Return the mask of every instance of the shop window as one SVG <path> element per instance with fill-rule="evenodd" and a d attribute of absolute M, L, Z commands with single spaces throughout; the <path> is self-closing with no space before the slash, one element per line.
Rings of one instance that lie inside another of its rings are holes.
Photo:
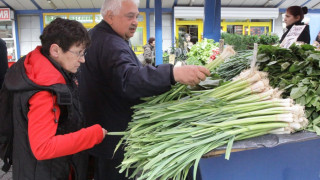
<path fill-rule="evenodd" d="M 8 55 L 7 57 L 9 62 L 14 61 L 16 60 L 15 53 L 15 49 L 14 40 L 6 40 L 7 51 Z"/>
<path fill-rule="evenodd" d="M 227 25 L 227 32 L 229 33 L 242 35 L 243 33 L 243 25 Z"/>
<path fill-rule="evenodd" d="M 45 18 L 44 17 L 45 25 L 51 24 L 49 23 L 51 22 L 55 19 L 59 17 L 63 19 L 67 19 L 67 15 L 46 15 L 44 16 Z"/>
<path fill-rule="evenodd" d="M 269 27 L 261 26 L 251 26 L 250 29 L 250 34 L 253 35 L 260 35 L 265 34 L 269 31 Z"/>
<path fill-rule="evenodd" d="M 103 18 L 102 18 L 101 14 L 95 14 L 95 23 L 99 23 Z"/>
<path fill-rule="evenodd" d="M 17 60 L 16 59 L 16 53 L 15 42 L 15 38 L 13 32 L 13 25 L 14 21 L 0 21 L 0 38 L 6 42 L 7 50 L 8 57 L 7 57 L 9 62 Z"/>
<path fill-rule="evenodd" d="M 12 23 L 11 21 L 0 21 L 0 38 L 13 38 Z"/>
<path fill-rule="evenodd" d="M 134 35 L 131 39 L 130 37 L 130 42 L 132 46 L 132 48 L 136 54 L 140 54 L 144 52 L 143 47 L 146 43 L 147 42 L 146 37 L 146 28 L 145 13 L 141 12 L 137 19 L 138 23 L 138 26 Z"/>
<path fill-rule="evenodd" d="M 131 40 L 130 41 L 132 45 L 134 51 L 137 52 L 143 52 L 143 27 L 138 27 L 136 30 L 136 31 L 133 37 L 129 39 Z"/>
<path fill-rule="evenodd" d="M 178 30 L 179 39 L 178 39 L 181 49 L 183 44 L 184 40 L 185 41 L 184 37 L 185 39 L 185 34 L 189 34 L 191 38 L 190 41 L 194 44 L 196 44 L 198 41 L 199 34 L 197 33 L 199 33 L 198 29 L 198 25 L 185 25 L 181 26 L 178 26 L 179 29 Z"/>
<path fill-rule="evenodd" d="M 190 42 L 191 41 L 194 45 L 195 44 L 198 42 L 198 26 L 196 25 L 183 25 L 185 26 L 181 26 L 177 27 L 179 28 L 179 37 L 180 41 L 184 41 L 184 36 L 185 34 L 189 34 L 191 38 Z M 181 38 L 183 39 L 180 39 Z"/>
<path fill-rule="evenodd" d="M 93 15 L 91 14 L 87 14 L 83 15 L 69 15 L 69 19 L 71 20 L 75 20 L 83 24 L 86 23 L 93 23 Z"/>
<path fill-rule="evenodd" d="M 100 13 L 82 13 L 78 12 L 80 13 L 43 13 L 44 21 L 44 27 L 58 17 L 66 19 L 75 20 L 83 24 L 83 25 L 88 31 L 93 28 L 96 24 L 100 23 L 103 19 Z M 146 30 L 145 13 L 141 12 L 137 19 L 139 23 L 138 24 L 138 29 L 137 27 L 136 32 L 134 35 L 130 40 L 132 47 L 137 54 L 142 53 L 143 53 L 143 46 L 146 42 Z"/>
<path fill-rule="evenodd" d="M 248 35 L 249 34 L 249 30 L 248 26 L 246 26 L 244 27 L 245 31 L 245 35 Z"/>

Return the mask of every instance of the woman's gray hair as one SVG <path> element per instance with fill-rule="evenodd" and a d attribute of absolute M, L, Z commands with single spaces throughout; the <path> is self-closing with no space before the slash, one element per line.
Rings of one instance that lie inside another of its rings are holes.
<path fill-rule="evenodd" d="M 122 2 L 125 1 L 130 1 L 134 2 L 137 6 L 139 6 L 140 0 L 105 0 L 103 4 L 102 5 L 100 12 L 103 18 L 107 13 L 107 11 L 111 10 L 113 13 L 117 15 L 119 13 L 121 6 Z"/>

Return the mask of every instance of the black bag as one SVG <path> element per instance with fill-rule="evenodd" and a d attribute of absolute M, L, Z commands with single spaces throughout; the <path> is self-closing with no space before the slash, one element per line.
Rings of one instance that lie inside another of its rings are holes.
<path fill-rule="evenodd" d="M 3 85 L 0 91 L 0 157 L 4 162 L 2 169 L 4 172 L 8 172 L 12 164 L 12 160 L 13 140 L 13 111 L 12 113 L 13 107 L 13 97 L 12 92 L 8 91 L 8 89 Z"/>

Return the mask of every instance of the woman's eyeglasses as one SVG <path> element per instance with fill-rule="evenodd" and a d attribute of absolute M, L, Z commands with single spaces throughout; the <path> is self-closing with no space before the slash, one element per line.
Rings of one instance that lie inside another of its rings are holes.
<path fill-rule="evenodd" d="M 79 58 L 84 58 L 84 56 L 88 53 L 85 51 L 81 52 L 83 53 L 79 52 L 75 52 L 70 50 L 67 51 L 70 52 L 75 55 Z"/>

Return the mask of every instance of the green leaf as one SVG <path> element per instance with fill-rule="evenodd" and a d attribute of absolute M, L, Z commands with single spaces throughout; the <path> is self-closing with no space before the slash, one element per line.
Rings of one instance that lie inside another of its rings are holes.
<path fill-rule="evenodd" d="M 304 86 L 305 87 L 301 87 L 293 88 L 291 91 L 290 96 L 292 99 L 296 99 L 300 97 L 306 93 L 308 89 L 308 87 Z"/>
<path fill-rule="evenodd" d="M 320 54 L 316 54 L 315 53 L 311 54 L 307 57 L 309 58 L 312 58 L 313 61 L 317 60 L 319 62 L 318 67 L 320 67 Z"/>
<path fill-rule="evenodd" d="M 314 106 L 316 106 L 319 101 L 320 97 L 318 96 L 317 96 L 313 98 L 310 103 L 311 104 Z"/>
<path fill-rule="evenodd" d="M 320 128 L 318 126 L 314 125 L 313 128 L 317 134 L 319 137 L 320 135 Z"/>
<path fill-rule="evenodd" d="M 301 45 L 301 47 L 304 51 L 313 50 L 315 49 L 315 47 L 309 44 L 305 44 Z"/>
<path fill-rule="evenodd" d="M 313 69 L 312 73 L 309 75 L 314 76 L 319 76 L 320 74 L 320 70 L 318 69 Z"/>
<path fill-rule="evenodd" d="M 266 62 L 270 60 L 270 58 L 265 54 L 261 54 L 257 55 L 257 57 L 258 60 L 256 61 L 261 62 Z"/>
<path fill-rule="evenodd" d="M 320 102 L 319 101 L 315 104 L 316 110 L 318 113 L 320 110 Z"/>
<path fill-rule="evenodd" d="M 306 98 L 306 104 L 309 104 L 313 98 L 313 96 L 314 96 L 312 92 L 308 92 Z"/>
<path fill-rule="evenodd" d="M 300 82 L 301 82 L 302 79 L 303 78 L 298 75 L 297 75 L 293 77 L 291 82 L 292 84 L 296 84 L 296 85 Z"/>
<path fill-rule="evenodd" d="M 307 118 L 309 118 L 314 111 L 316 109 L 312 108 L 306 108 L 305 113 Z"/>
<path fill-rule="evenodd" d="M 282 89 L 286 90 L 289 89 L 294 86 L 294 84 L 290 84 L 284 88 Z"/>
<path fill-rule="evenodd" d="M 310 84 L 310 82 L 309 78 L 304 78 L 301 82 L 306 85 Z"/>
<path fill-rule="evenodd" d="M 287 69 L 290 65 L 290 63 L 288 62 L 284 62 L 286 63 L 282 63 L 281 66 L 281 71 L 283 71 Z"/>
<path fill-rule="evenodd" d="M 272 61 L 268 63 L 267 66 L 269 66 L 273 65 L 277 63 L 277 61 Z"/>
<path fill-rule="evenodd" d="M 289 85 L 295 86 L 293 85 L 295 84 L 292 84 L 288 81 L 284 79 L 281 78 L 281 82 L 280 80 L 278 87 L 279 86 L 280 89 L 283 89 Z"/>
<path fill-rule="evenodd" d="M 225 154 L 225 159 L 229 160 L 232 148 L 234 140 L 235 140 L 235 136 L 232 136 L 229 140 L 227 146 Z"/>
<path fill-rule="evenodd" d="M 320 116 L 319 115 L 316 111 L 314 111 L 311 116 L 312 119 L 315 119 Z"/>
<path fill-rule="evenodd" d="M 307 74 L 307 75 L 311 75 L 313 71 L 313 67 L 311 66 L 308 67 L 307 66 L 305 70 Z"/>
<path fill-rule="evenodd" d="M 316 94 L 319 95 L 320 95 L 320 86 L 319 86 L 316 91 Z"/>
<path fill-rule="evenodd" d="M 304 68 L 309 62 L 308 61 L 304 61 L 300 62 L 297 61 L 295 62 L 290 66 L 289 71 L 290 72 L 295 72 L 300 70 Z"/>
<path fill-rule="evenodd" d="M 313 120 L 313 123 L 317 125 L 319 122 L 320 124 L 320 116 L 318 117 L 317 118 Z"/>
<path fill-rule="evenodd" d="M 310 79 L 310 83 L 311 83 L 314 88 L 315 86 L 315 90 L 318 86 L 319 84 L 319 82 L 311 80 Z"/>
<path fill-rule="evenodd" d="M 303 106 L 306 104 L 306 97 L 305 96 L 301 96 L 300 98 L 295 99 L 295 102 Z"/>

